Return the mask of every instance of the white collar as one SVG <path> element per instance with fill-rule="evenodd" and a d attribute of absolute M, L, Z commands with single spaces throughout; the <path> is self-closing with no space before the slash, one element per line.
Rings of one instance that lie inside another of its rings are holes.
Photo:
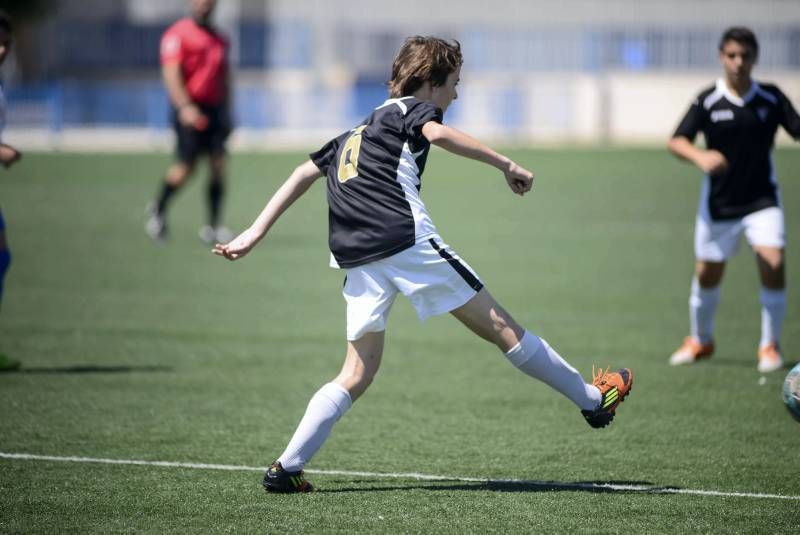
<path fill-rule="evenodd" d="M 732 103 L 740 107 L 742 107 L 751 100 L 757 94 L 760 89 L 760 87 L 756 81 L 752 80 L 750 89 L 748 91 L 744 96 L 740 97 L 734 95 L 728 87 L 724 79 L 719 77 L 716 84 L 716 90 L 721 93 L 724 97 Z"/>

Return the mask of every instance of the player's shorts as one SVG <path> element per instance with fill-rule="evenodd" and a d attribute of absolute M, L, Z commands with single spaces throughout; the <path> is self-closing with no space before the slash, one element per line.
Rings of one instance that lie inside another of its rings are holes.
<path fill-rule="evenodd" d="M 483 286 L 475 271 L 436 236 L 389 257 L 347 270 L 343 293 L 347 306 L 347 339 L 353 341 L 370 332 L 379 332 L 385 330 L 390 310 L 398 293 L 405 295 L 413 305 L 421 322 L 430 317 L 449 312 L 467 303 Z"/>
<path fill-rule="evenodd" d="M 751 246 L 761 246 L 779 248 L 785 247 L 785 231 L 783 210 L 779 207 L 770 207 L 752 213 L 740 219 L 717 221 L 712 220 L 704 210 L 699 211 L 696 221 L 695 232 L 695 255 L 698 260 L 713 262 L 723 262 L 735 255 L 739 249 L 742 233 Z"/>
<path fill-rule="evenodd" d="M 0 210 L 0 231 L 4 231 L 6 227 L 5 224 L 5 222 L 3 218 L 2 210 Z"/>
<path fill-rule="evenodd" d="M 208 124 L 205 130 L 200 130 L 182 125 L 179 121 L 177 110 L 173 109 L 171 113 L 172 124 L 176 135 L 176 155 L 181 162 L 188 163 L 193 163 L 199 155 L 206 154 L 215 155 L 225 153 L 225 143 L 231 131 L 231 127 L 227 110 L 224 106 L 212 106 L 198 105 L 199 110 L 208 118 Z"/>

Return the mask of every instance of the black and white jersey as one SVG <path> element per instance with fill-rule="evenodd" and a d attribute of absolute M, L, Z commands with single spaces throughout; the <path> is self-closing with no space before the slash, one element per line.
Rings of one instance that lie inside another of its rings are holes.
<path fill-rule="evenodd" d="M 693 142 L 698 132 L 703 131 L 708 149 L 716 149 L 725 156 L 729 166 L 727 172 L 710 176 L 707 202 L 710 215 L 714 220 L 735 219 L 767 207 L 778 206 L 778 189 L 771 157 L 776 131 L 780 124 L 794 139 L 800 139 L 800 118 L 787 97 L 775 85 L 753 83 L 748 93 L 741 98 L 732 94 L 724 80 L 719 79 L 715 85 L 702 91 L 693 103 L 675 132 L 674 136 L 684 136 Z"/>
<path fill-rule="evenodd" d="M 332 255 L 331 263 L 333 267 L 350 268 L 388 257 L 436 234 L 435 228 L 420 198 L 421 178 L 431 144 L 422 134 L 422 126 L 430 121 L 442 122 L 442 111 L 430 102 L 410 97 L 386 100 L 359 126 L 335 138 L 309 157 L 326 176 L 329 211 L 329 244 Z"/>

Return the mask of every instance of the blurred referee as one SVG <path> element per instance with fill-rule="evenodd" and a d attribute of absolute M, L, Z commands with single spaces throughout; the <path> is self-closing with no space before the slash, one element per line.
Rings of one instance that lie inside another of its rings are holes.
<path fill-rule="evenodd" d="M 225 143 L 231 130 L 230 109 L 230 73 L 227 56 L 229 47 L 227 39 L 210 22 L 216 4 L 216 0 L 190 0 L 191 16 L 178 21 L 168 28 L 161 39 L 160 52 L 163 78 L 172 107 L 171 116 L 177 140 L 176 161 L 169 167 L 157 197 L 148 207 L 147 233 L 153 240 L 162 241 L 167 237 L 167 208 L 172 197 L 184 185 L 191 174 L 200 155 L 207 154 L 209 159 L 209 177 L 207 193 L 208 207 L 208 223 L 200 228 L 199 235 L 203 241 L 210 244 L 229 241 L 233 236 L 221 223 L 221 206 L 224 193 L 226 160 Z"/>

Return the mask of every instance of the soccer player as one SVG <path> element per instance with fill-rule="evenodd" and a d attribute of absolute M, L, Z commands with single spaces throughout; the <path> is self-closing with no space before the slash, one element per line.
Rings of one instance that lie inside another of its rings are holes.
<path fill-rule="evenodd" d="M 758 371 L 764 373 L 782 369 L 783 363 L 780 348 L 780 338 L 786 307 L 784 240 L 784 217 L 771 154 L 779 124 L 796 139 L 800 139 L 800 118 L 787 97 L 774 85 L 755 81 L 750 75 L 758 57 L 758 43 L 752 31 L 742 27 L 733 27 L 724 32 L 719 43 L 719 56 L 725 74 L 714 85 L 702 91 L 694 101 L 669 142 L 669 150 L 678 157 L 693 163 L 705 174 L 695 227 L 695 248 L 696 264 L 689 302 L 690 334 L 668 360 L 673 365 L 690 364 L 711 356 L 714 351 L 713 330 L 714 318 L 720 297 L 720 286 L 726 263 L 736 252 L 743 234 L 755 253 L 761 281 L 760 299 L 762 307 L 761 338 L 758 350 Z M 707 149 L 697 148 L 693 143 L 698 132 L 703 132 Z"/>
<path fill-rule="evenodd" d="M 208 244 L 232 239 L 232 233 L 221 224 L 221 207 L 224 193 L 226 160 L 225 143 L 231 129 L 230 104 L 230 75 L 227 56 L 229 42 L 211 23 L 211 17 L 216 4 L 215 0 L 190 0 L 192 16 L 178 21 L 165 31 L 161 41 L 162 74 L 172 107 L 172 120 L 177 142 L 176 152 L 177 160 L 168 169 L 156 199 L 148 207 L 147 234 L 159 242 L 167 237 L 167 206 L 172 197 L 185 183 L 193 171 L 200 154 L 208 154 L 210 170 L 207 193 L 209 210 L 208 224 L 201 227 L 199 233 L 201 239 Z"/>
<path fill-rule="evenodd" d="M 522 327 L 499 305 L 470 266 L 440 238 L 420 197 L 421 178 L 432 143 L 458 155 L 483 162 L 501 171 L 511 191 L 521 196 L 532 189 L 533 173 L 458 130 L 442 124 L 443 115 L 456 97 L 462 59 L 460 44 L 431 37 L 413 37 L 406 40 L 393 63 L 389 97 L 363 123 L 328 142 L 307 161 L 298 166 L 270 200 L 252 225 L 228 244 L 216 244 L 212 252 L 233 261 L 245 256 L 265 235 L 283 212 L 321 176 L 326 176 L 329 208 L 329 241 L 332 267 L 345 269 L 344 297 L 347 305 L 347 349 L 341 373 L 314 394 L 297 429 L 282 455 L 269 468 L 262 483 L 269 492 L 307 492 L 313 488 L 303 475 L 303 468 L 328 437 L 334 424 L 366 390 L 380 367 L 388 314 L 399 292 L 410 300 L 421 320 L 449 312 L 478 336 L 497 346 L 515 367 L 554 388 L 576 404 L 591 427 L 603 427 L 610 423 L 620 402 L 628 395 L 634 379 L 629 369 L 598 371 L 591 385 L 545 341 Z"/>
<path fill-rule="evenodd" d="M 0 163 L 7 169 L 21 159 L 22 155 L 18 150 L 11 146 L 2 142 L 2 132 L 5 126 L 6 104 L 2 85 L 0 82 Z M 0 209 L 0 305 L 2 301 L 4 276 L 10 266 L 11 256 L 7 244 L 5 233 L 5 223 Z M 10 21 L 4 13 L 0 12 L 0 66 L 5 61 L 12 43 L 12 26 Z M 0 353 L 0 371 L 17 369 L 20 365 L 19 361 L 10 358 Z"/>

